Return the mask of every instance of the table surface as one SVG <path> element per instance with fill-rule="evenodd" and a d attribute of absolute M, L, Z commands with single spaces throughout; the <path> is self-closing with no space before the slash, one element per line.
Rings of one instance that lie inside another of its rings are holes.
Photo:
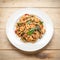
<path fill-rule="evenodd" d="M 47 59 L 52 60 L 60 60 L 60 45 L 59 47 L 60 43 L 60 0 L 0 0 L 0 60 L 49 60 Z M 8 19 L 11 15 L 12 14 L 19 9 L 24 8 L 26 7 L 29 7 L 38 8 L 48 14 L 52 20 L 54 25 L 54 35 L 50 43 L 44 48 L 40 51 L 39 50 L 39 54 L 31 55 L 23 54 L 17 49 L 13 46 L 12 45 L 8 40 L 6 34 L 5 30 L 6 24 L 6 23 L 8 20 Z"/>

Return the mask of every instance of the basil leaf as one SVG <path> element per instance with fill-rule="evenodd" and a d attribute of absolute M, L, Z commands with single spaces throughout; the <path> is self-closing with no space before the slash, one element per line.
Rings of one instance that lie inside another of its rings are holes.
<path fill-rule="evenodd" d="M 35 30 L 35 28 L 31 28 L 27 33 L 29 35 L 33 34 Z"/>

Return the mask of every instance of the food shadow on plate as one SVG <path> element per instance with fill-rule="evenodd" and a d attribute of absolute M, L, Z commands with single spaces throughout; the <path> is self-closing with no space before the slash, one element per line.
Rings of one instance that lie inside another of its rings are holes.
<path fill-rule="evenodd" d="M 43 59 L 52 57 L 50 55 L 50 54 L 45 52 L 45 51 L 50 49 L 47 49 L 49 46 L 51 42 L 51 40 L 49 44 L 48 44 L 43 48 L 39 50 L 32 52 L 28 52 L 17 49 L 15 49 L 16 51 L 22 55 L 29 57 L 32 57 L 35 58 L 33 57 Z"/>
<path fill-rule="evenodd" d="M 33 52 L 29 52 L 23 51 L 19 49 L 18 49 L 14 46 L 11 44 L 11 45 L 14 49 L 13 50 L 22 55 L 29 57 L 34 57 L 42 59 L 49 58 L 50 58 L 50 54 L 43 51 L 48 50 L 50 49 L 46 49 L 51 45 L 52 40 L 54 36 L 54 34 L 50 42 L 43 48 L 39 50 Z M 7 37 L 7 39 L 8 39 L 8 38 Z"/>
<path fill-rule="evenodd" d="M 50 58 L 50 54 L 45 52 L 46 51 L 48 46 L 50 45 L 48 43 L 48 45 L 41 49 L 34 52 L 28 52 L 22 51 L 18 49 L 15 49 L 16 51 L 22 55 L 26 56 L 30 58 L 32 57 L 32 58 L 36 57 L 35 58 L 45 59 L 46 58 Z"/>

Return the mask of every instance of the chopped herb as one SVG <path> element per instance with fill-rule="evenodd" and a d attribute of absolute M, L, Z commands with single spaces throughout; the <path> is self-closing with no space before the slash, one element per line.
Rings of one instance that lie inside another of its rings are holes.
<path fill-rule="evenodd" d="M 27 33 L 29 35 L 33 34 L 36 29 L 38 31 L 41 32 L 41 30 L 39 26 L 40 25 L 36 25 L 36 27 L 35 28 L 31 28 Z"/>
<path fill-rule="evenodd" d="M 41 32 L 41 30 L 39 26 L 40 25 L 36 25 L 36 28 L 35 29 L 40 32 Z"/>
<path fill-rule="evenodd" d="M 33 34 L 35 30 L 35 28 L 31 28 L 27 33 L 29 35 Z"/>
<path fill-rule="evenodd" d="M 43 24 L 42 20 L 41 22 L 40 20 L 40 24 Z"/>

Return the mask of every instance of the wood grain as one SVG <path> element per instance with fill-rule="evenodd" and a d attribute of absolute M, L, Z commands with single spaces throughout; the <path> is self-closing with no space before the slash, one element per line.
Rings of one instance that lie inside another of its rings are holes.
<path fill-rule="evenodd" d="M 37 8 L 48 14 L 51 19 L 52 19 L 54 26 L 54 28 L 60 28 L 60 8 Z M 6 22 L 7 22 L 9 17 L 14 13 L 16 13 L 14 12 L 18 10 L 22 8 L 0 8 L 0 20 L 1 24 L 0 22 L 0 28 L 5 28 Z"/>
<path fill-rule="evenodd" d="M 47 48 L 44 49 L 60 49 L 59 45 L 60 43 L 60 33 L 59 35 L 60 29 L 60 8 L 56 9 L 58 8 L 40 8 L 38 9 L 42 10 L 48 14 L 51 18 L 54 24 L 55 31 L 54 34 L 53 38 L 49 45 L 48 44 Z M 0 49 L 15 49 L 10 43 L 7 38 L 6 35 L 5 29 L 6 25 L 6 21 L 7 22 L 9 17 L 14 13 L 15 13 L 16 9 L 17 10 L 22 8 L 0 8 L 0 13 L 1 11 L 0 16 Z M 58 22 L 57 20 L 58 18 Z M 4 46 L 4 44 L 5 44 L 5 45 Z"/>
<path fill-rule="evenodd" d="M 59 35 L 60 29 L 55 29 L 54 35 L 51 41 L 44 49 L 60 49 L 60 45 L 59 47 L 60 43 L 60 33 Z M 3 30 L 0 29 L 0 49 L 16 49 L 11 45 L 6 36 L 5 30 L 1 29 Z"/>
<path fill-rule="evenodd" d="M 15 50 L 0 50 L 0 60 L 21 60 L 19 59 L 24 60 L 59 60 L 60 59 L 60 55 L 58 54 L 60 54 L 60 50 L 46 50 L 42 51 L 38 54 L 34 55 L 29 55 L 25 54 L 25 55 L 20 52 L 21 51 Z"/>
<path fill-rule="evenodd" d="M 60 7 L 60 0 L 12 0 L 14 1 L 10 0 L 1 0 L 0 3 L 0 7 L 49 7 L 47 8 L 52 7 Z"/>
<path fill-rule="evenodd" d="M 60 60 L 60 0 L 0 0 L 0 60 Z M 5 27 L 6 29 L 6 24 L 10 16 L 14 13 L 15 13 L 15 11 L 19 10 L 17 9 L 25 8 L 26 7 L 30 7 L 37 8 L 48 14 L 52 20 L 54 25 L 54 35 L 51 41 L 46 47 L 41 50 L 40 50 L 39 54 L 34 55 L 30 55 L 22 54 L 22 52 L 21 51 L 17 49 L 13 46 L 12 45 L 8 40 L 8 38 L 7 38 L 5 30 L 6 30 Z"/>

